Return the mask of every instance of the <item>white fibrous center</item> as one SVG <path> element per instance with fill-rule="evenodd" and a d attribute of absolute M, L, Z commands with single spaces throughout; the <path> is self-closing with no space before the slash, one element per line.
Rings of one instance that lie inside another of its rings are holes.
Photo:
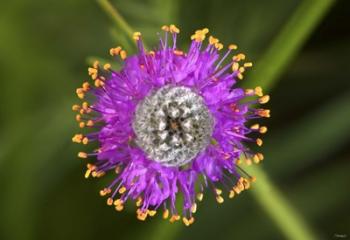
<path fill-rule="evenodd" d="M 201 151 L 209 144 L 213 130 L 214 120 L 202 97 L 187 87 L 167 85 L 151 93 L 143 99 L 137 106 L 133 122 L 133 128 L 136 135 L 136 143 L 146 154 L 149 159 L 160 163 L 166 166 L 181 166 L 190 162 Z"/>

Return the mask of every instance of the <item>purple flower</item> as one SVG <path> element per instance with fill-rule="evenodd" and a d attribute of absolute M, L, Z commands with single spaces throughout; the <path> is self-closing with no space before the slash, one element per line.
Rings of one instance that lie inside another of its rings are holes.
<path fill-rule="evenodd" d="M 117 211 L 121 211 L 127 199 L 136 201 L 138 219 L 145 220 L 147 216 L 153 216 L 159 209 L 163 209 L 163 216 L 166 220 L 170 214 L 170 223 L 181 218 L 186 226 L 193 223 L 198 201 L 202 200 L 205 189 L 211 190 L 219 204 L 224 201 L 222 189 L 228 189 L 230 199 L 249 187 L 254 178 L 247 174 L 239 165 L 243 158 L 247 164 L 263 160 L 263 155 L 247 148 L 246 143 L 255 142 L 261 147 L 263 141 L 255 136 L 266 132 L 267 128 L 256 123 L 249 127 L 247 125 L 250 120 L 262 117 L 269 117 L 269 110 L 252 108 L 258 103 L 266 103 L 269 99 L 268 95 L 263 95 L 260 86 L 253 89 L 245 89 L 234 87 L 238 79 L 242 79 L 245 69 L 253 65 L 249 62 L 241 63 L 245 58 L 245 54 L 239 53 L 227 60 L 233 50 L 237 49 L 237 45 L 229 45 L 227 50 L 221 57 L 219 51 L 224 47 L 218 40 L 210 35 L 208 45 L 203 42 L 209 29 L 197 30 L 191 37 L 192 41 L 187 53 L 177 49 L 176 42 L 179 29 L 173 25 L 162 27 L 166 35 L 160 39 L 159 47 L 153 51 L 144 50 L 140 32 L 136 32 L 134 36 L 138 49 L 138 54 L 127 57 L 126 52 L 120 47 L 110 49 L 110 54 L 122 60 L 124 66 L 118 71 L 111 69 L 111 64 L 106 64 L 101 67 L 97 61 L 88 71 L 94 82 L 94 87 L 87 82 L 77 89 L 77 94 L 80 99 L 88 98 L 92 104 L 85 102 L 80 105 L 74 105 L 73 110 L 79 112 L 76 117 L 80 127 L 91 129 L 88 134 L 76 134 L 73 138 L 73 142 L 84 143 L 96 142 L 100 147 L 91 153 L 80 152 L 78 156 L 82 158 L 96 157 L 94 164 L 88 163 L 85 177 L 99 177 L 108 172 L 114 172 L 116 176 L 109 186 L 100 191 L 101 196 L 108 195 L 107 204 L 113 205 Z M 178 209 L 178 195 L 182 195 L 182 207 Z"/>

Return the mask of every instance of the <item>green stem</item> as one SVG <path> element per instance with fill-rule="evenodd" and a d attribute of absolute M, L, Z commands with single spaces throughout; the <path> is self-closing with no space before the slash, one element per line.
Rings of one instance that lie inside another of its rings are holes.
<path fill-rule="evenodd" d="M 336 0 L 306 0 L 301 3 L 278 35 L 273 41 L 270 47 L 258 62 L 251 74 L 248 81 L 243 84 L 254 86 L 260 85 L 266 90 L 271 89 L 276 84 L 278 79 L 290 62 L 296 55 L 320 21 Z"/>
<path fill-rule="evenodd" d="M 116 8 L 107 0 L 97 0 L 97 1 L 105 12 L 112 18 L 117 25 L 123 31 L 132 39 L 133 34 L 134 32 L 132 28 L 120 14 Z"/>
<path fill-rule="evenodd" d="M 262 169 L 261 167 L 253 166 L 249 172 L 253 175 L 257 177 L 257 182 L 253 186 L 251 192 L 263 208 L 288 239 L 295 239 L 302 240 L 317 239 L 312 232 L 303 219 L 298 213 L 288 202 L 281 193 L 274 185 Z"/>

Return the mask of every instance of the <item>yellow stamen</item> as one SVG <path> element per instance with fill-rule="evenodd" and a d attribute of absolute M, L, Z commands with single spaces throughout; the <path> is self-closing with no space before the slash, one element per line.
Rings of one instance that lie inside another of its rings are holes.
<path fill-rule="evenodd" d="M 88 82 L 84 82 L 82 85 L 82 87 L 84 91 L 88 91 L 90 87 L 90 84 Z"/>
<path fill-rule="evenodd" d="M 257 113 L 259 116 L 269 118 L 270 116 L 270 110 L 268 109 L 259 109 L 258 108 Z"/>
<path fill-rule="evenodd" d="M 85 173 L 85 178 L 88 178 L 90 176 L 91 172 L 91 170 L 89 168 Z"/>
<path fill-rule="evenodd" d="M 163 213 L 163 219 L 167 219 L 169 216 L 169 211 L 167 208 Z"/>
<path fill-rule="evenodd" d="M 229 193 L 229 198 L 232 199 L 235 195 L 235 193 L 232 189 Z"/>
<path fill-rule="evenodd" d="M 258 86 L 253 90 L 255 90 L 255 94 L 260 97 L 264 96 L 263 95 L 263 92 L 261 87 L 259 86 Z"/>
<path fill-rule="evenodd" d="M 136 202 L 136 206 L 139 207 L 141 206 L 142 202 L 142 198 L 140 197 L 138 197 Z"/>
<path fill-rule="evenodd" d="M 246 64 L 245 62 L 243 66 L 246 67 L 252 67 L 253 65 L 253 63 L 251 62 L 246 62 Z"/>
<path fill-rule="evenodd" d="M 191 212 L 194 213 L 197 211 L 197 204 L 195 203 L 193 203 L 191 207 Z"/>
<path fill-rule="evenodd" d="M 187 226 L 189 226 L 190 225 L 189 220 L 185 217 L 183 217 L 183 223 Z"/>
<path fill-rule="evenodd" d="M 258 100 L 260 104 L 264 104 L 268 102 L 270 100 L 270 96 L 268 95 L 266 95 L 260 98 L 258 99 L 260 100 Z"/>
<path fill-rule="evenodd" d="M 112 198 L 108 198 L 107 201 L 107 205 L 109 205 L 109 206 L 113 205 L 113 199 Z"/>
<path fill-rule="evenodd" d="M 72 106 L 72 110 L 74 111 L 78 111 L 80 108 L 80 106 L 76 104 Z"/>
<path fill-rule="evenodd" d="M 250 129 L 254 130 L 258 130 L 259 128 L 259 124 L 255 124 L 251 126 Z"/>
<path fill-rule="evenodd" d="M 262 135 L 263 134 L 267 132 L 267 127 L 266 126 L 261 126 L 263 127 L 260 127 L 259 131 Z"/>
<path fill-rule="evenodd" d="M 221 196 L 220 195 L 216 196 L 216 198 L 217 202 L 221 204 L 222 203 L 224 202 L 224 198 Z"/>
<path fill-rule="evenodd" d="M 141 40 L 140 39 L 141 33 L 139 32 L 134 32 L 133 35 L 133 39 L 137 41 Z"/>
<path fill-rule="evenodd" d="M 263 143 L 262 139 L 258 138 L 256 139 L 256 143 L 258 146 L 262 146 L 263 144 Z"/>
<path fill-rule="evenodd" d="M 239 63 L 238 62 L 234 62 L 232 65 L 232 68 L 231 68 L 233 72 L 237 71 L 239 68 Z"/>
<path fill-rule="evenodd" d="M 125 60 L 127 58 L 127 54 L 125 50 L 121 50 L 120 52 L 120 56 L 122 60 Z"/>
<path fill-rule="evenodd" d="M 156 212 L 155 210 L 148 210 L 149 217 L 150 216 L 152 217 L 155 216 Z"/>
<path fill-rule="evenodd" d="M 79 158 L 87 158 L 88 154 L 87 156 L 87 153 L 83 152 L 79 152 L 78 155 Z"/>
<path fill-rule="evenodd" d="M 180 33 L 180 31 L 175 25 L 171 24 L 169 28 L 170 32 L 173 33 L 178 33 L 176 34 Z"/>
<path fill-rule="evenodd" d="M 104 69 L 105 70 L 110 70 L 111 66 L 111 64 L 107 63 L 106 64 L 105 63 L 103 67 Z"/>
<path fill-rule="evenodd" d="M 120 51 L 121 53 L 122 48 L 119 46 L 115 48 L 111 48 L 110 51 L 110 55 L 113 56 L 119 55 Z"/>
<path fill-rule="evenodd" d="M 72 139 L 73 142 L 77 143 L 81 143 L 82 139 L 83 139 L 83 135 L 81 134 L 75 134 Z"/>
<path fill-rule="evenodd" d="M 217 195 L 221 195 L 222 191 L 221 189 L 216 188 L 215 191 Z"/>
<path fill-rule="evenodd" d="M 203 199 L 203 193 L 198 193 L 197 195 L 197 199 L 200 201 L 204 200 Z"/>
<path fill-rule="evenodd" d="M 115 206 L 115 209 L 118 211 L 122 211 L 124 208 L 124 206 L 122 205 L 119 205 Z"/>
<path fill-rule="evenodd" d="M 162 30 L 168 32 L 169 31 L 169 27 L 165 25 L 164 24 L 161 28 Z"/>
<path fill-rule="evenodd" d="M 228 49 L 232 50 L 236 50 L 238 47 L 238 46 L 234 44 L 230 44 L 228 47 Z"/>
<path fill-rule="evenodd" d="M 94 124 L 93 120 L 88 120 L 86 124 L 86 126 L 90 127 L 94 125 Z"/>
<path fill-rule="evenodd" d="M 126 189 L 123 185 L 119 190 L 118 192 L 121 194 L 122 194 L 127 191 L 126 190 Z"/>
<path fill-rule="evenodd" d="M 85 145 L 88 144 L 89 141 L 87 137 L 85 137 L 82 139 L 82 143 Z"/>

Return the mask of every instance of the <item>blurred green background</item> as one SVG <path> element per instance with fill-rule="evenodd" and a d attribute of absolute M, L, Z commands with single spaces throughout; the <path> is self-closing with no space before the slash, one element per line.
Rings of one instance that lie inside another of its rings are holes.
<path fill-rule="evenodd" d="M 179 223 L 171 224 L 157 217 L 144 223 L 136 220 L 133 208 L 117 213 L 105 204 L 105 199 L 98 196 L 98 191 L 109 180 L 84 180 L 85 162 L 76 158 L 76 152 L 82 148 L 71 143 L 71 136 L 79 130 L 70 109 L 77 100 L 75 90 L 87 77 L 88 58 L 92 56 L 108 57 L 108 49 L 122 43 L 132 51 L 132 46 L 122 25 L 108 11 L 106 1 L 66 0 L 29 1 L 15 0 L 0 3 L 0 77 L 1 81 L 0 112 L 0 239 L 190 239 L 323 239 L 350 238 L 350 194 L 348 188 L 350 181 L 350 60 L 350 18 L 350 1 L 322 0 L 268 0 L 262 1 L 196 0 L 111 0 L 112 4 L 134 30 L 142 31 L 149 47 L 154 45 L 161 25 L 174 23 L 181 28 L 180 43 L 185 48 L 191 33 L 198 28 L 206 27 L 225 44 L 236 43 L 255 65 L 244 81 L 245 86 L 262 85 L 273 96 L 269 106 L 272 110 L 272 118 L 268 120 L 269 131 L 263 149 L 266 158 L 260 168 L 248 170 L 259 175 L 254 189 L 220 206 L 208 195 L 199 207 L 195 224 L 188 228 Z"/>

